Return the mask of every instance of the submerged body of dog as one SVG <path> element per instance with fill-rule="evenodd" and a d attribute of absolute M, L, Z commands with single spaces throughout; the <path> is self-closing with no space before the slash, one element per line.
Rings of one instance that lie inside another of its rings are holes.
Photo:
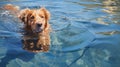
<path fill-rule="evenodd" d="M 23 39 L 23 41 L 22 39 L 24 45 L 23 48 L 29 51 L 35 52 L 39 52 L 41 51 L 45 52 L 49 50 L 50 40 L 50 28 L 51 30 L 50 25 L 48 22 L 50 18 L 50 14 L 49 11 L 44 8 L 36 9 L 30 9 L 26 8 L 28 9 L 19 10 L 17 6 L 14 6 L 10 4 L 9 5 L 5 5 L 4 8 L 11 11 L 12 15 L 13 14 L 15 13 L 19 19 L 23 22 L 24 22 L 24 29 L 26 33 L 24 34 Z"/>

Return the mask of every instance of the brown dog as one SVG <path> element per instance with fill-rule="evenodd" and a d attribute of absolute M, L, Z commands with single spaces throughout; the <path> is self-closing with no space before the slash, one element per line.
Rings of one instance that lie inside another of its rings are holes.
<path fill-rule="evenodd" d="M 6 6 L 5 4 L 4 9 L 11 10 L 9 11 L 13 14 L 16 14 L 19 19 L 23 22 L 24 22 L 24 29 L 26 32 L 26 33 L 23 37 L 23 44 L 24 44 L 23 48 L 29 51 L 36 52 L 41 52 L 39 51 L 45 52 L 49 50 L 50 40 L 50 34 L 49 36 L 50 32 L 50 24 L 48 22 L 50 18 L 50 14 L 49 11 L 42 7 L 43 8 L 37 9 L 32 9 L 26 8 L 28 9 L 19 10 L 19 7 L 9 4 L 7 5 Z"/>

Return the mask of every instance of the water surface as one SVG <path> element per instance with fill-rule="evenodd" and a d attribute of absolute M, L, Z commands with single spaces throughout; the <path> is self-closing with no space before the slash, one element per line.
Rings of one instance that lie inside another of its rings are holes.
<path fill-rule="evenodd" d="M 34 53 L 23 50 L 21 41 L 22 37 L 22 33 L 21 33 L 23 25 L 18 18 L 17 18 L 12 15 L 7 11 L 0 9 L 0 67 L 120 67 L 120 16 L 120 4 L 119 0 L 61 0 L 63 1 L 58 0 L 54 1 L 50 0 L 21 0 L 11 0 L 13 1 L 7 0 L 1 0 L 0 3 L 0 7 L 1 7 L 6 4 L 13 4 L 21 7 L 21 9 L 28 8 L 34 9 L 32 8 L 38 9 L 42 6 L 46 7 L 50 12 L 51 14 L 51 18 L 50 23 L 52 27 L 53 30 L 50 35 L 51 37 L 51 42 L 50 51 L 45 53 L 44 52 L 38 53 Z"/>

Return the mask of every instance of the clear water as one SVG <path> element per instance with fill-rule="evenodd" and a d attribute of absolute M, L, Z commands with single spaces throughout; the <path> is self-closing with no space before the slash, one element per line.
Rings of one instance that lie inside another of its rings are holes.
<path fill-rule="evenodd" d="M 16 18 L 8 13 L 7 11 L 0 9 L 0 67 L 120 67 L 120 1 L 118 0 L 53 0 L 4 0 L 0 0 L 0 7 L 1 7 L 6 4 L 12 4 L 17 5 L 21 7 L 21 9 L 28 8 L 34 8 L 39 9 L 40 6 L 45 6 L 51 13 L 51 18 L 50 23 L 52 27 L 53 31 L 51 34 L 51 44 L 50 51 L 46 53 L 43 52 L 39 53 L 34 53 L 23 50 L 21 40 L 22 34 L 20 33 L 22 25 L 17 18 Z"/>

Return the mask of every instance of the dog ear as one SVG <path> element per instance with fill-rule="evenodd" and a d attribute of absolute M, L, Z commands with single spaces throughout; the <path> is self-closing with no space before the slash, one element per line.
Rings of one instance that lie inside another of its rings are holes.
<path fill-rule="evenodd" d="M 45 19 L 48 21 L 50 18 L 50 13 L 46 8 L 43 7 L 39 9 L 43 11 L 45 15 Z"/>
<path fill-rule="evenodd" d="M 43 7 L 39 9 L 42 10 L 44 12 L 46 23 L 45 24 L 45 28 L 43 29 L 49 29 L 50 26 L 48 22 L 50 18 L 50 13 L 46 8 Z"/>
<path fill-rule="evenodd" d="M 28 9 L 25 9 L 19 12 L 21 13 L 18 15 L 18 17 L 22 22 L 26 23 L 27 21 L 27 16 L 30 10 L 31 9 L 26 8 Z"/>

